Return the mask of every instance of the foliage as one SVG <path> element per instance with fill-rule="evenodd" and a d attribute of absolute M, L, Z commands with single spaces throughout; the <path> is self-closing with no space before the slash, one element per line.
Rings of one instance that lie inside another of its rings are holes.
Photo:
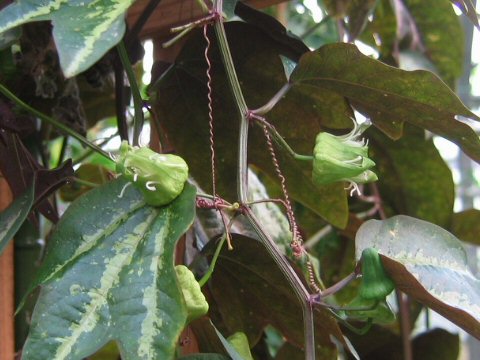
<path fill-rule="evenodd" d="M 48 247 L 40 269 L 18 307 L 29 306 L 29 293 L 40 287 L 27 339 L 20 341 L 23 359 L 81 359 L 86 357 L 136 359 L 335 359 L 341 354 L 371 358 L 457 358 L 460 338 L 441 329 L 429 329 L 410 339 L 415 320 L 422 309 L 431 308 L 480 340 L 480 281 L 469 271 L 461 240 L 478 246 L 479 211 L 472 209 L 453 214 L 454 186 L 452 175 L 426 132 L 454 141 L 473 161 L 480 161 L 480 141 L 473 128 L 457 118 L 480 119 L 455 96 L 455 82 L 462 73 L 463 31 L 449 1 L 366 1 L 326 0 L 322 2 L 323 20 L 296 38 L 271 16 L 235 1 L 197 2 L 204 18 L 178 27 L 181 51 L 172 65 L 158 63 L 154 81 L 142 99 L 131 62 L 139 58 L 137 39 L 142 23 L 125 32 L 124 16 L 133 1 L 46 1 L 39 3 L 19 0 L 0 10 L 0 170 L 14 192 L 15 201 L 0 214 L 0 252 L 16 233 L 16 243 L 22 243 L 22 223 L 47 233 Z M 431 71 L 400 69 L 400 57 L 412 52 L 430 64 Z M 150 147 L 137 147 L 145 116 L 151 133 Z M 471 1 L 454 2 L 477 27 Z M 118 132 L 116 148 L 97 139 Z M 358 39 L 379 57 L 364 55 L 355 44 Z M 124 71 L 131 85 L 128 95 L 123 85 Z M 133 116 L 128 117 L 129 94 L 133 99 Z M 394 287 L 398 306 L 389 305 Z M 304 26 L 312 19 L 302 16 Z M 110 84 L 112 71 L 117 84 Z"/>

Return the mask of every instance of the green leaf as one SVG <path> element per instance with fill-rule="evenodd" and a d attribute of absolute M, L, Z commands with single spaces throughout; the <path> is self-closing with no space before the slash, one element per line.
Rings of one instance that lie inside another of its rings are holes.
<path fill-rule="evenodd" d="M 124 359 L 173 359 L 179 335 L 185 324 L 187 316 L 181 290 L 178 285 L 174 268 L 173 257 L 176 241 L 192 224 L 195 211 L 195 188 L 188 184 L 181 195 L 167 206 L 159 208 L 144 206 L 143 195 L 132 186 L 124 187 L 127 183 L 123 178 L 91 191 L 74 202 L 67 210 L 52 234 L 46 259 L 38 280 L 43 285 L 32 319 L 32 327 L 23 352 L 23 359 L 81 359 L 93 353 L 108 341 L 115 339 Z"/>
<path fill-rule="evenodd" d="M 118 360 L 120 355 L 119 350 L 115 342 L 111 341 L 104 346 L 98 351 L 93 355 L 89 356 L 88 360 Z"/>
<path fill-rule="evenodd" d="M 375 220 L 370 220 L 364 223 L 357 232 L 356 241 L 356 258 L 360 258 L 363 249 L 370 247 L 376 248 L 381 255 L 383 264 L 387 272 L 394 281 L 397 288 L 406 293 L 421 303 L 431 308 L 474 336 L 480 339 L 480 280 L 474 277 L 468 268 L 466 255 L 460 241 L 451 234 L 438 226 L 424 221 L 403 215 L 399 215 L 383 221 Z"/>
<path fill-rule="evenodd" d="M 374 122 L 376 126 L 393 139 L 401 138 L 403 122 L 407 122 L 430 131 L 448 139 L 460 146 L 464 152 L 476 161 L 480 161 L 480 139 L 468 125 L 454 119 L 459 115 L 476 120 L 480 118 L 468 110 L 457 97 L 441 80 L 431 73 L 424 71 L 404 71 L 381 63 L 362 54 L 353 44 L 331 44 L 303 55 L 296 69 L 292 74 L 290 81 L 297 87 L 313 89 L 312 87 L 323 91 L 334 92 L 345 97 Z"/>
<path fill-rule="evenodd" d="M 405 0 L 404 3 L 409 12 L 416 26 L 415 29 L 419 32 L 419 36 L 424 45 L 426 55 L 436 66 L 441 76 L 449 85 L 454 86 L 455 79 L 459 78 L 462 74 L 463 63 L 464 59 L 464 32 L 460 22 L 459 18 L 454 11 L 449 0 Z"/>
<path fill-rule="evenodd" d="M 266 324 L 270 324 L 280 331 L 289 341 L 301 347 L 303 342 L 302 312 L 298 300 L 282 274 L 261 243 L 244 236 L 232 234 L 234 251 L 228 251 L 225 247 L 221 252 L 211 279 L 209 283 L 210 289 L 226 328 L 231 332 L 241 331 L 247 335 L 250 344 L 254 346 L 260 337 Z M 319 308 L 314 310 L 315 322 L 315 329 L 318 358 L 325 359 L 336 358 L 336 348 L 330 340 L 331 336 L 343 342 L 342 335 L 335 320 L 326 309 Z M 214 248 L 213 244 L 207 246 L 207 251 Z"/>
<path fill-rule="evenodd" d="M 35 2 L 24 0 L 19 0 L 3 9 L 0 13 L 0 33 L 26 23 L 34 21 L 51 20 L 53 25 L 53 35 L 59 54 L 61 67 L 66 77 L 71 77 L 87 69 L 103 56 L 106 52 L 120 41 L 125 31 L 124 14 L 134 0 L 107 0 L 100 2 L 88 0 L 82 2 L 58 0 Z"/>
<path fill-rule="evenodd" d="M 197 32 L 190 39 L 177 59 L 176 65 L 161 79 L 155 88 L 155 107 L 162 125 L 176 150 L 188 163 L 192 175 L 204 190 L 211 193 L 211 182 L 207 93 L 204 57 L 204 44 L 201 33 Z M 279 55 L 291 53 L 292 49 L 280 43 L 273 42 L 268 36 L 256 28 L 243 23 L 233 22 L 225 24 L 236 67 L 249 107 L 253 109 L 264 105 L 285 83 L 284 71 Z M 351 109 L 342 97 L 330 92 L 320 94 L 300 89 L 289 92 L 266 117 L 294 149 L 302 153 L 311 153 L 314 143 L 315 135 L 325 127 L 338 128 L 351 128 Z M 223 99 L 213 103 L 217 182 L 217 193 L 227 200 L 235 201 L 237 197 L 235 187 L 238 137 L 238 113 L 231 97 L 229 87 L 214 40 L 214 33 L 208 33 L 213 44 L 209 56 L 213 66 L 213 99 Z M 311 165 L 297 162 L 285 151 L 278 149 L 277 156 L 285 176 L 290 195 L 336 226 L 344 227 L 348 216 L 345 190 L 342 183 L 316 187 L 311 180 Z M 255 125 L 249 135 L 249 161 L 273 179 L 278 181 L 263 131 Z"/>
<path fill-rule="evenodd" d="M 393 141 L 374 129 L 370 129 L 368 133 L 370 140 L 370 154 L 377 165 L 376 169 L 379 179 L 379 186 L 383 201 L 394 209 L 396 213 L 404 214 L 419 218 L 436 224 L 445 227 L 449 226 L 453 210 L 455 194 L 452 173 L 435 146 L 432 139 L 425 139 L 424 130 L 411 126 L 405 126 L 405 136 L 399 140 Z"/>
<path fill-rule="evenodd" d="M 0 255 L 14 236 L 29 214 L 34 200 L 34 192 L 35 186 L 31 186 L 7 208 L 0 213 Z"/>
<path fill-rule="evenodd" d="M 450 230 L 453 234 L 461 240 L 476 245 L 480 245 L 480 210 L 474 209 L 470 209 L 457 213 L 453 214 Z"/>

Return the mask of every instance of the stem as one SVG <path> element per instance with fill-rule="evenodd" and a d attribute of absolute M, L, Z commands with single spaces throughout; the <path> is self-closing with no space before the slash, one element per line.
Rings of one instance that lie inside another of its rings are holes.
<path fill-rule="evenodd" d="M 351 282 L 357 278 L 357 273 L 353 272 L 346 277 L 330 287 L 321 292 L 321 296 L 322 298 L 327 296 L 332 295 L 344 288 L 346 286 Z"/>
<path fill-rule="evenodd" d="M 294 159 L 302 161 L 313 161 L 315 157 L 308 155 L 303 155 L 296 153 L 278 132 L 275 127 L 263 118 L 259 116 L 253 115 L 253 118 L 263 125 L 267 127 L 269 133 L 277 144 L 283 147 Z"/>
<path fill-rule="evenodd" d="M 220 253 L 224 243 L 227 238 L 227 233 L 225 233 L 220 240 L 219 244 L 218 244 L 213 257 L 210 265 L 207 271 L 204 275 L 198 282 L 200 286 L 201 287 L 202 287 L 207 283 L 213 272 Z"/>
<path fill-rule="evenodd" d="M 132 94 L 134 106 L 134 110 L 133 127 L 134 127 L 133 140 L 132 142 L 134 146 L 138 146 L 139 142 L 139 138 L 143 127 L 144 122 L 143 109 L 143 100 L 140 93 L 134 72 L 131 64 L 123 41 L 121 41 L 117 46 L 117 50 L 121 61 L 127 75 L 129 82 Z"/>
<path fill-rule="evenodd" d="M 252 111 L 255 114 L 259 115 L 263 115 L 269 112 L 285 95 L 288 92 L 292 85 L 290 83 L 286 83 L 266 104 L 259 108 Z"/>
<path fill-rule="evenodd" d="M 411 327 L 410 320 L 410 312 L 408 306 L 407 300 L 402 292 L 396 289 L 396 296 L 398 304 L 400 316 L 399 317 L 400 327 L 402 340 L 403 354 L 403 360 L 413 360 L 413 355 L 412 346 L 410 338 Z"/>
<path fill-rule="evenodd" d="M 62 144 L 59 156 L 58 155 L 57 166 L 58 168 L 62 163 L 64 159 L 66 151 L 66 149 L 68 145 L 68 136 L 64 136 L 62 142 Z"/>
<path fill-rule="evenodd" d="M 117 120 L 117 126 L 121 141 L 122 140 L 128 140 L 128 129 L 126 115 L 125 91 L 124 80 L 124 71 L 122 66 L 116 58 L 114 64 L 115 88 L 115 108 Z"/>
<path fill-rule="evenodd" d="M 196 0 L 197 5 L 206 13 L 208 13 L 209 9 L 206 4 L 205 4 L 203 0 Z"/>
<path fill-rule="evenodd" d="M 65 133 L 78 140 L 79 142 L 97 152 L 107 158 L 110 159 L 109 155 L 102 149 L 69 127 L 56 120 L 45 114 L 33 108 L 24 102 L 15 95 L 4 86 L 0 83 L 0 92 L 8 98 L 14 102 L 20 107 L 59 130 Z"/>
<path fill-rule="evenodd" d="M 239 151 L 237 174 L 237 190 L 240 203 L 244 204 L 248 202 L 248 172 L 247 153 L 249 122 L 249 110 L 245 101 L 237 76 L 228 44 L 225 31 L 221 18 L 215 22 L 214 26 L 222 59 L 237 108 L 241 116 L 240 122 L 238 152 Z M 268 251 L 292 287 L 302 306 L 304 325 L 305 349 L 305 359 L 310 360 L 315 360 L 314 327 L 313 311 L 309 293 L 301 281 L 284 256 L 280 252 L 276 244 L 265 232 L 248 206 L 244 205 L 244 213 Z M 222 0 L 215 0 L 214 5 L 215 11 L 220 14 L 222 13 Z"/>
<path fill-rule="evenodd" d="M 101 184 L 96 183 L 92 182 L 82 179 L 81 179 L 77 177 L 73 177 L 72 180 L 77 183 L 84 186 L 95 188 L 100 186 Z"/>
<path fill-rule="evenodd" d="M 85 159 L 94 153 L 95 152 L 91 149 L 88 149 L 80 155 L 79 156 L 77 159 L 73 160 L 73 165 L 76 165 L 80 163 Z M 101 147 L 108 143 L 109 141 L 118 135 L 118 133 L 114 133 L 114 134 L 106 138 L 101 142 L 100 142 L 98 146 Z M 109 156 L 108 155 L 108 159 L 113 162 L 112 158 Z"/>

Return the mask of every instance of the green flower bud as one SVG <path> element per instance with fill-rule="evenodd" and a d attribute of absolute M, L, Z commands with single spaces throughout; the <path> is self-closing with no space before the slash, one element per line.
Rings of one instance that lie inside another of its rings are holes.
<path fill-rule="evenodd" d="M 384 300 L 387 295 L 392 292 L 395 286 L 392 280 L 386 273 L 383 267 L 380 256 L 375 248 L 366 248 L 362 253 L 361 262 L 362 260 L 362 282 L 359 294 L 362 298 L 375 301 Z"/>
<path fill-rule="evenodd" d="M 176 265 L 175 269 L 177 276 L 178 281 L 182 291 L 186 306 L 188 315 L 187 316 L 187 322 L 190 322 L 195 319 L 204 315 L 208 312 L 209 308 L 208 302 L 202 292 L 199 284 L 195 278 L 194 274 L 184 265 Z"/>
<path fill-rule="evenodd" d="M 316 138 L 316 144 L 314 148 L 314 154 L 312 180 L 315 184 L 322 185 L 340 181 L 346 181 L 351 183 L 352 191 L 358 191 L 358 184 L 376 181 L 377 177 L 375 173 L 370 170 L 375 164 L 368 156 L 368 147 L 366 142 L 358 139 L 362 132 L 361 128 L 355 123 L 354 129 L 349 134 L 342 136 L 337 136 L 324 132 L 318 134 Z"/>
<path fill-rule="evenodd" d="M 183 191 L 184 185 L 188 177 L 188 167 L 185 161 L 179 156 L 168 154 L 159 154 L 148 148 L 131 147 L 126 141 L 123 141 L 120 148 L 120 156 L 116 163 L 116 171 L 122 174 L 138 188 L 144 194 L 147 205 L 156 206 L 162 206 L 172 202 Z"/>

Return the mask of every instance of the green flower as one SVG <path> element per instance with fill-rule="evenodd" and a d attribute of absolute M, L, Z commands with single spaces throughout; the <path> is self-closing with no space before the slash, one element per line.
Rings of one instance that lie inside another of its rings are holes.
<path fill-rule="evenodd" d="M 363 131 L 359 125 L 355 122 L 354 129 L 348 134 L 341 136 L 336 136 L 326 132 L 319 133 L 316 138 L 316 143 L 314 150 L 313 170 L 312 179 L 315 184 L 322 185 L 340 181 L 345 181 L 349 182 L 352 189 L 352 195 L 356 190 L 359 194 L 358 184 L 366 183 L 374 181 L 378 179 L 375 173 L 370 170 L 375 164 L 368 156 L 368 145 L 364 140 L 359 138 Z"/>
<path fill-rule="evenodd" d="M 395 284 L 385 271 L 378 251 L 374 248 L 367 248 L 362 251 L 361 262 L 362 278 L 358 294 L 346 307 L 350 310 L 345 311 L 349 318 L 361 320 L 366 320 L 370 317 L 375 323 L 386 324 L 390 323 L 395 320 L 395 316 L 385 298 L 395 289 Z"/>
<path fill-rule="evenodd" d="M 120 156 L 116 163 L 116 171 L 122 174 L 138 188 L 144 195 L 147 204 L 153 206 L 162 206 L 171 202 L 183 191 L 184 185 L 188 177 L 188 167 L 185 161 L 179 156 L 168 154 L 159 154 L 148 148 L 140 148 L 135 146 L 131 146 L 125 141 L 123 141 L 120 148 Z"/>

